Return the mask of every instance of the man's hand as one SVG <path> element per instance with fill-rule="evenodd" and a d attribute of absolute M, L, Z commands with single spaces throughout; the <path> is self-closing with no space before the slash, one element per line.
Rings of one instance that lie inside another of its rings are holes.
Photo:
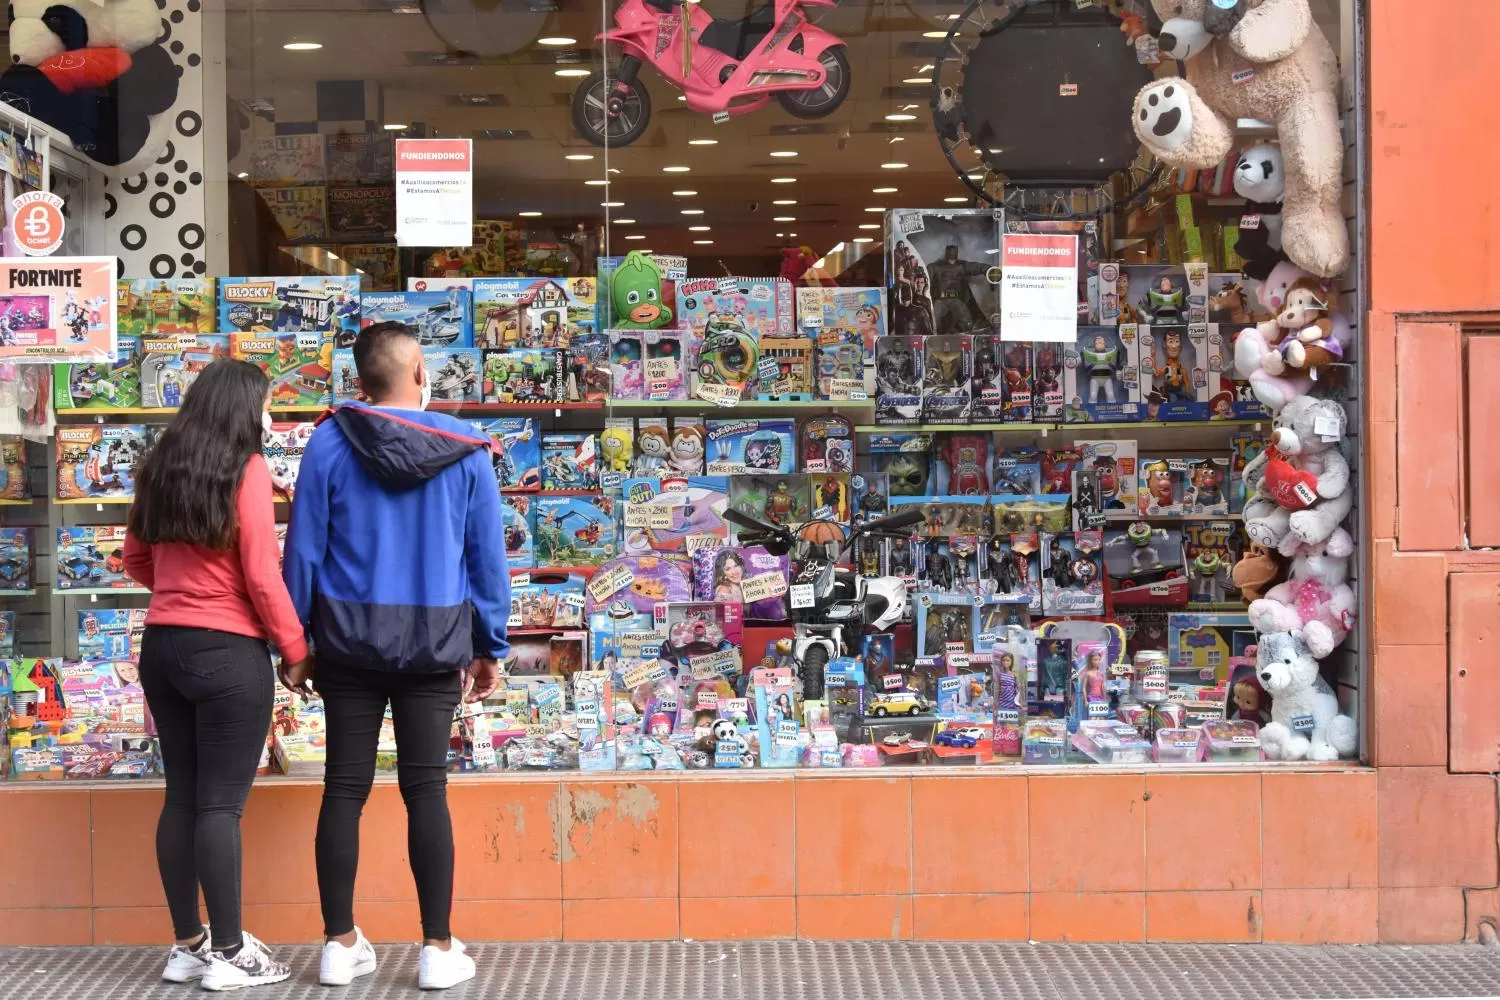
<path fill-rule="evenodd" d="M 311 697 L 316 695 L 312 682 L 314 665 L 312 658 L 308 657 L 294 663 L 283 660 L 277 670 L 281 684 L 305 702 Z"/>
<path fill-rule="evenodd" d="M 479 702 L 493 694 L 499 685 L 501 673 L 498 662 L 494 659 L 480 657 L 473 660 L 465 674 L 463 682 L 464 689 L 463 700 L 467 703 Z"/>

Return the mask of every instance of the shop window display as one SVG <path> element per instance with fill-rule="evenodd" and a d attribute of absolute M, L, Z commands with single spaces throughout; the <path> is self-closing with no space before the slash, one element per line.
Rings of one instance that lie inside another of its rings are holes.
<path fill-rule="evenodd" d="M 1360 747 L 1352 693 L 1331 665 L 1358 624 L 1348 520 L 1355 494 L 1344 387 L 1359 346 L 1338 294 L 1348 251 L 1317 178 L 1285 175 L 1329 138 L 1278 110 L 1333 102 L 1328 2 L 1288 55 L 1269 61 L 1237 29 L 1173 30 L 1206 4 L 1083 3 L 1128 29 L 1119 44 L 1162 80 L 1119 94 L 1117 123 L 1163 164 L 1144 208 L 1062 187 L 1049 193 L 1053 214 L 1009 206 L 980 154 L 970 174 L 951 171 L 940 66 L 869 53 L 886 41 L 840 19 L 791 31 L 700 4 L 701 38 L 682 44 L 680 15 L 626 0 L 605 26 L 557 13 L 558 33 L 505 42 L 548 57 L 545 87 L 528 78 L 517 50 L 485 52 L 491 83 L 464 93 L 391 93 L 388 106 L 286 135 L 296 88 L 254 70 L 234 98 L 272 104 L 250 127 L 231 170 L 271 213 L 281 251 L 246 268 L 258 278 L 122 279 L 115 360 L 55 366 L 50 378 L 60 424 L 48 443 L 6 443 L 0 590 L 32 594 L 52 624 L 16 643 L 14 622 L 2 622 L 9 775 L 39 779 L 147 776 L 160 771 L 129 664 L 146 596 L 114 563 L 134 465 L 204 365 L 223 355 L 255 362 L 273 379 L 276 420 L 266 450 L 286 497 L 294 497 L 299 452 L 319 411 L 360 396 L 350 348 L 362 327 L 397 318 L 423 341 L 435 407 L 469 418 L 494 438 L 514 590 L 512 675 L 494 696 L 454 719 L 455 771 L 776 769 L 970 764 L 990 768 L 1354 759 Z M 457 134 L 477 139 L 475 241 L 469 247 L 395 247 L 391 140 Z M 1065 341 L 1005 337 L 998 265 L 1004 239 L 1062 234 L 1077 246 L 1075 337 Z M 317 773 L 319 709 L 286 700 L 267 739 L 266 773 Z M 898 93 L 883 129 L 854 128 L 849 156 L 823 126 L 848 127 L 884 86 Z M 755 74 L 779 45 L 809 69 L 806 83 L 757 89 Z M 1184 48 L 1185 80 L 1150 59 L 1164 32 Z M 1251 74 L 1252 86 L 1226 87 L 1216 56 Z M 506 148 L 545 136 L 544 165 Z M 251 9 L 230 18 L 271 27 L 281 16 Z M 1276 126 L 1235 136 L 1239 117 Z M 417 17 L 436 51 L 444 28 Z M 50 496 L 27 497 L 43 466 Z M 491 127 L 509 107 L 517 127 Z"/>

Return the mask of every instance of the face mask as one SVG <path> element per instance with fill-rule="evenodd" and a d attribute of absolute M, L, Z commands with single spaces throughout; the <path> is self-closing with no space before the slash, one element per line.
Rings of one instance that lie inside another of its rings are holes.
<path fill-rule="evenodd" d="M 419 408 L 423 410 L 427 409 L 432 397 L 430 383 L 424 381 L 420 388 L 421 393 Z"/>
<path fill-rule="evenodd" d="M 261 423 L 263 434 L 263 441 L 269 441 L 273 432 L 273 418 L 271 413 L 263 409 L 261 417 Z"/>

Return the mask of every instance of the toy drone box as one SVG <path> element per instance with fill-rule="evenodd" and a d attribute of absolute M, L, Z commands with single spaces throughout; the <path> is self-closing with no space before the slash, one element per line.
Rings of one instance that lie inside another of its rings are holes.
<path fill-rule="evenodd" d="M 333 343 L 328 335 L 320 333 L 282 333 L 273 335 L 251 334 L 233 334 L 231 338 L 231 356 L 255 364 L 265 372 L 270 380 L 272 406 L 313 406 L 326 404 L 332 400 L 331 379 L 333 360 Z"/>
<path fill-rule="evenodd" d="M 890 312 L 889 331 L 895 335 L 951 335 L 988 332 L 999 326 L 998 284 L 990 279 L 998 260 L 1001 241 L 999 209 L 898 209 L 885 213 L 886 274 Z"/>
<path fill-rule="evenodd" d="M 485 420 L 469 421 L 476 429 L 488 435 L 498 447 L 493 462 L 501 491 L 526 491 L 539 489 L 541 484 L 540 467 L 541 457 L 540 438 L 535 419 L 528 417 L 504 417 Z"/>
<path fill-rule="evenodd" d="M 333 336 L 336 346 L 351 346 L 360 328 L 360 289 L 358 276 L 299 276 L 287 277 L 219 278 L 219 332 L 251 332 L 326 333 Z"/>
<path fill-rule="evenodd" d="M 1209 274 L 1206 264 L 1173 265 L 1169 264 L 1120 265 L 1120 322 L 1159 325 L 1177 325 L 1200 324 L 1208 322 L 1209 300 Z"/>
<path fill-rule="evenodd" d="M 57 364 L 53 366 L 53 398 L 56 409 L 101 408 L 131 408 L 141 406 L 139 342 L 135 337 L 119 336 L 114 359 L 110 364 L 92 363 Z"/>
<path fill-rule="evenodd" d="M 125 661 L 138 659 L 145 627 L 146 609 L 128 609 L 103 609 L 79 611 L 77 635 L 80 661 Z"/>
<path fill-rule="evenodd" d="M 603 495 L 587 497 L 539 497 L 536 502 L 535 531 L 536 558 L 539 564 L 547 567 L 597 566 L 619 554 L 615 513 L 615 498 Z"/>
<path fill-rule="evenodd" d="M 135 470 L 155 438 L 157 428 L 150 425 L 108 424 L 108 425 L 62 426 L 56 428 L 57 500 L 88 500 L 133 497 Z"/>
<path fill-rule="evenodd" d="M 875 354 L 876 422 L 883 424 L 920 424 L 922 420 L 924 391 L 923 344 L 921 337 L 887 336 L 877 341 Z"/>
<path fill-rule="evenodd" d="M 791 474 L 795 468 L 796 453 L 795 448 L 796 430 L 795 421 L 787 419 L 708 419 L 706 423 L 707 471 L 710 476 L 750 474 Z"/>
<path fill-rule="evenodd" d="M 136 588 L 140 585 L 127 575 L 124 564 L 124 549 L 126 529 L 123 525 L 57 527 L 56 532 L 56 589 L 61 590 L 107 588 Z"/>
<path fill-rule="evenodd" d="M 1068 422 L 1122 422 L 1140 420 L 1142 415 L 1140 347 L 1135 326 L 1129 324 L 1118 327 L 1096 326 L 1079 328 L 1076 341 L 1065 347 L 1063 355 L 1065 418 Z"/>
<path fill-rule="evenodd" d="M 1210 415 L 1210 400 L 1218 390 L 1225 354 L 1216 326 L 1196 325 L 1185 327 L 1161 326 L 1140 326 L 1140 392 L 1146 407 L 1146 420 L 1185 421 L 1207 420 Z"/>
<path fill-rule="evenodd" d="M 303 454 L 315 428 L 315 424 L 311 422 L 274 422 L 263 441 L 263 454 L 274 484 L 290 494 L 294 493 Z"/>
<path fill-rule="evenodd" d="M 411 328 L 424 347 L 474 347 L 474 336 L 471 295 L 467 290 L 453 289 L 445 291 L 377 293 L 366 293 L 361 300 L 362 327 L 384 322 L 401 322 Z"/>
<path fill-rule="evenodd" d="M 553 348 L 507 348 L 503 349 L 484 349 L 483 362 L 482 396 L 485 401 L 502 403 L 529 402 L 540 403 L 560 401 L 565 397 L 567 351 Z"/>
<path fill-rule="evenodd" d="M 723 278 L 690 279 L 679 283 L 677 291 L 684 324 L 700 339 L 711 321 L 733 322 L 745 329 L 757 340 L 797 336 L 792 285 L 784 278 L 757 278 L 727 277 Z"/>
<path fill-rule="evenodd" d="M 964 424 L 969 422 L 971 405 L 971 383 L 972 337 L 965 335 L 926 337 L 923 342 L 924 373 L 922 414 L 924 422 L 942 424 Z"/>
<path fill-rule="evenodd" d="M 0 593 L 6 592 L 29 591 L 32 586 L 32 549 L 30 528 L 0 528 Z"/>
<path fill-rule="evenodd" d="M 482 368 L 482 351 L 471 348 L 425 348 L 422 353 L 433 401 L 456 403 L 478 403 L 483 399 Z"/>
<path fill-rule="evenodd" d="M 886 289 L 873 287 L 797 287 L 796 292 L 797 327 L 808 337 L 818 339 L 822 331 L 834 328 L 850 329 L 856 333 L 866 356 L 872 356 L 876 341 L 887 334 L 886 321 Z"/>
<path fill-rule="evenodd" d="M 140 343 L 140 374 L 139 383 L 141 406 L 145 408 L 174 408 L 180 406 L 185 392 L 201 371 L 214 361 L 230 355 L 230 336 L 217 334 L 178 334 L 165 337 L 144 337 Z"/>
<path fill-rule="evenodd" d="M 117 282 L 117 314 L 120 335 L 135 335 L 215 332 L 215 311 L 214 292 L 211 279 L 195 278 L 173 279 L 122 279 Z"/>
<path fill-rule="evenodd" d="M 566 348 L 575 334 L 596 330 L 596 280 L 590 277 L 566 278 L 503 277 L 475 279 L 473 286 L 474 340 L 479 347 L 531 347 Z"/>

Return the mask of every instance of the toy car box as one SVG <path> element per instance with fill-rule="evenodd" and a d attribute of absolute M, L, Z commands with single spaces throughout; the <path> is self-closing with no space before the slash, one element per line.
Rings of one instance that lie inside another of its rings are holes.
<path fill-rule="evenodd" d="M 181 405 L 183 395 L 202 369 L 213 361 L 230 355 L 230 336 L 215 334 L 177 334 L 164 337 L 146 337 L 140 341 L 140 405 L 145 408 L 175 408 Z"/>
<path fill-rule="evenodd" d="M 135 335 L 215 332 L 216 313 L 212 280 L 201 278 L 149 279 L 122 279 L 117 282 L 117 317 L 120 335 Z"/>
<path fill-rule="evenodd" d="M 115 358 L 110 364 L 90 363 L 57 364 L 53 366 L 53 398 L 56 409 L 103 408 L 131 408 L 141 406 L 139 340 L 134 337 L 121 335 L 117 340 Z"/>
<path fill-rule="evenodd" d="M 30 528 L 0 528 L 0 592 L 29 592 L 32 587 L 32 537 Z"/>
<path fill-rule="evenodd" d="M 483 400 L 482 351 L 470 348 L 425 348 L 422 352 L 433 401 L 455 403 L 477 403 Z"/>
<path fill-rule="evenodd" d="M 333 347 L 332 339 L 324 333 L 282 333 L 273 335 L 251 334 L 234 334 L 231 338 L 231 357 L 258 365 L 270 380 L 271 403 L 275 406 L 313 406 L 326 404 L 332 401 L 331 383 Z"/>
<path fill-rule="evenodd" d="M 474 347 L 472 296 L 466 289 L 451 289 L 446 291 L 366 293 L 361 300 L 362 327 L 384 322 L 401 322 L 411 328 L 423 347 Z"/>
<path fill-rule="evenodd" d="M 60 426 L 55 431 L 57 474 L 56 498 L 60 500 L 83 499 L 127 498 L 133 495 L 135 470 L 156 436 L 157 428 L 151 425 L 125 424 L 97 424 L 82 426 Z"/>
<path fill-rule="evenodd" d="M 1141 380 L 1140 346 L 1135 326 L 1129 324 L 1118 327 L 1096 326 L 1079 328 L 1075 342 L 1065 347 L 1063 356 L 1064 376 L 1065 419 L 1070 422 L 1122 422 L 1138 420 L 1143 416 Z"/>
<path fill-rule="evenodd" d="M 792 473 L 796 466 L 796 422 L 789 419 L 711 419 L 705 422 L 707 471 L 710 476 L 750 474 L 767 474 L 784 475 Z"/>
<path fill-rule="evenodd" d="M 534 419 L 530 417 L 502 417 L 485 420 L 470 420 L 471 425 L 494 440 L 498 450 L 493 459 L 498 482 L 502 491 L 527 491 L 540 489 L 541 437 Z"/>
<path fill-rule="evenodd" d="M 988 332 L 999 325 L 998 285 L 989 280 L 1001 248 L 1000 210 L 984 209 L 896 209 L 885 213 L 886 278 L 890 305 L 890 331 L 897 335 L 949 335 Z"/>
<path fill-rule="evenodd" d="M 124 563 L 124 549 L 126 530 L 122 524 L 86 526 L 58 527 L 56 531 L 56 565 L 55 588 L 61 590 L 107 588 L 136 588 L 141 586 L 126 574 Z"/>
<path fill-rule="evenodd" d="M 1185 568 L 1182 536 L 1180 531 L 1146 525 L 1139 531 L 1113 530 L 1105 532 L 1103 555 L 1105 570 L 1110 580 L 1111 598 L 1115 606 L 1154 605 L 1180 606 L 1188 602 L 1189 583 Z"/>
<path fill-rule="evenodd" d="M 360 328 L 360 280 L 358 276 L 304 276 L 290 277 L 228 277 L 219 279 L 218 331 L 249 333 L 269 332 L 306 333 L 326 333 L 332 335 L 336 346 L 351 346 Z"/>

